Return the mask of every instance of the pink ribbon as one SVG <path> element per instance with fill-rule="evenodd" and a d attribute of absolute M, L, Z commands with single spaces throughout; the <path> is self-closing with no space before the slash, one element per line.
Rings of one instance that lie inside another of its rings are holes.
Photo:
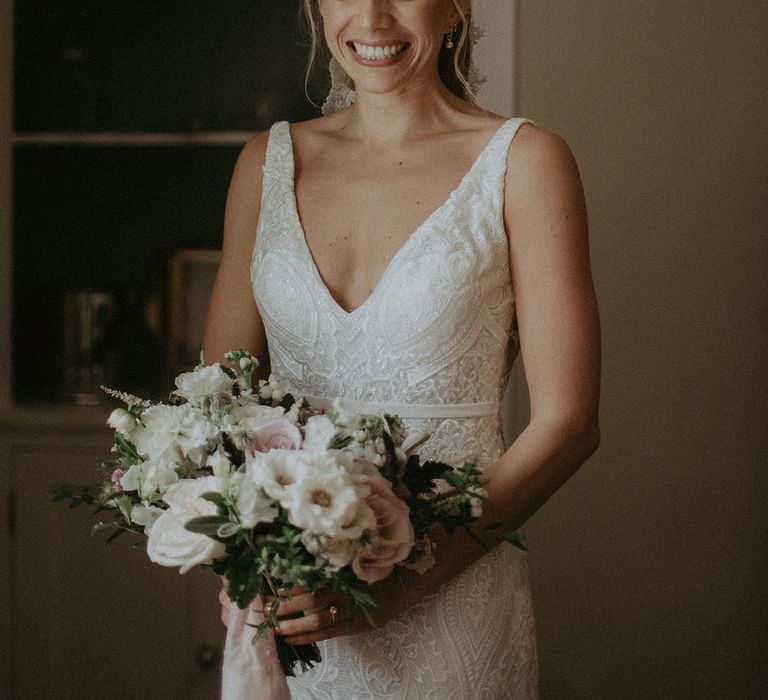
<path fill-rule="evenodd" d="M 222 618 L 228 628 L 223 655 L 221 700 L 290 700 L 291 696 L 283 670 L 278 658 L 273 629 L 267 629 L 254 645 L 253 641 L 256 632 L 255 628 L 245 623 L 258 624 L 264 620 L 263 614 L 256 611 L 263 610 L 263 600 L 259 594 L 247 609 L 241 610 L 231 601 L 223 588 L 219 596 L 222 605 Z"/>

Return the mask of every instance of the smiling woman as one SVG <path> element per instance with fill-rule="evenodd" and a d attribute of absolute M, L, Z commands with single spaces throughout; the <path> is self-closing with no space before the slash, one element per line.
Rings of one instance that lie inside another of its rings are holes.
<path fill-rule="evenodd" d="M 442 81 L 453 93 L 462 98 L 473 98 L 473 92 L 469 82 L 469 70 L 471 59 L 471 45 L 469 34 L 471 15 L 469 8 L 455 0 L 454 7 L 460 20 L 458 25 L 453 27 L 438 58 L 438 70 Z M 309 66 L 311 71 L 321 46 L 325 46 L 319 35 L 319 28 L 322 23 L 317 0 L 303 0 L 303 9 L 310 39 L 310 57 Z M 384 52 L 378 57 L 374 48 L 373 57 L 365 44 L 355 44 L 355 50 L 362 55 L 368 54 L 368 58 L 385 58 Z M 391 55 L 395 52 L 399 53 L 405 48 L 405 44 L 388 47 Z"/>
<path fill-rule="evenodd" d="M 247 145 L 238 159 L 228 198 L 223 255 L 208 314 L 204 353 L 211 362 L 238 344 L 251 349 L 283 380 L 286 390 L 319 406 L 338 396 L 350 403 L 398 413 L 409 433 L 429 435 L 418 450 L 423 458 L 460 465 L 471 454 L 482 469 L 488 499 L 476 529 L 498 522 L 515 530 L 585 461 L 598 443 L 599 343 L 598 316 L 589 265 L 585 206 L 577 169 L 565 142 L 523 118 L 508 119 L 487 112 L 468 100 L 470 0 L 306 0 L 311 37 L 325 45 L 350 93 L 344 108 L 302 123 L 278 122 Z M 323 662 L 272 691 L 272 697 L 318 698 L 477 698 L 530 700 L 538 697 L 537 654 L 526 554 L 497 537 L 485 553 L 467 534 L 431 532 L 436 565 L 421 574 L 403 566 L 369 587 L 380 607 L 374 612 L 375 630 L 362 620 L 345 625 L 346 598 L 325 589 L 313 594 L 300 588 L 278 605 L 279 633 L 287 644 L 319 643 Z M 499 420 L 500 401 L 517 351 L 522 351 L 531 397 L 531 423 L 505 451 Z M 225 678 L 237 678 L 240 696 L 264 697 L 245 653 L 225 655 Z M 250 650 L 249 613 L 229 613 L 229 641 L 236 650 Z"/>

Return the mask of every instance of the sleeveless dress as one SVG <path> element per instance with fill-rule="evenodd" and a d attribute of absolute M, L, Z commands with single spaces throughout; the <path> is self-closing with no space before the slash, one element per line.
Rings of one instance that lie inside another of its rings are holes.
<path fill-rule="evenodd" d="M 251 266 L 253 292 L 265 326 L 272 369 L 283 381 L 287 390 L 322 406 L 337 395 L 364 412 L 387 411 L 401 415 L 409 432 L 431 434 L 418 450 L 423 457 L 459 464 L 474 456 L 482 468 L 504 452 L 498 406 L 518 349 L 507 240 L 502 219 L 504 180 L 508 147 L 524 119 L 511 119 L 501 126 L 448 199 L 415 230 L 392 259 L 377 286 L 362 305 L 349 312 L 339 306 L 323 282 L 306 243 L 295 200 L 293 150 L 289 123 L 277 122 L 270 131 L 265 164 L 260 218 Z M 418 603 L 377 629 L 319 643 L 323 663 L 289 681 L 293 700 L 529 700 L 537 697 L 537 654 L 532 603 L 525 553 L 503 542 Z"/>

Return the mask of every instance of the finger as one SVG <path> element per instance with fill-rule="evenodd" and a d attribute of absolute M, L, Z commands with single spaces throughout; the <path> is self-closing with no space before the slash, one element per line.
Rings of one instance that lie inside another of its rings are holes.
<path fill-rule="evenodd" d="M 277 612 L 278 617 L 282 617 L 291 615 L 302 612 L 308 614 L 329 606 L 332 602 L 332 594 L 325 591 L 319 591 L 314 594 L 306 593 L 295 596 L 289 600 L 283 599 L 278 601 L 279 605 Z"/>
<path fill-rule="evenodd" d="M 345 615 L 341 612 L 337 612 L 334 623 L 333 618 L 327 611 L 325 617 L 330 619 L 330 623 L 312 631 L 299 632 L 299 631 L 283 636 L 283 640 L 288 644 L 294 645 L 303 644 L 309 644 L 334 638 L 343 635 L 348 635 L 357 634 L 365 630 L 365 625 L 358 619 L 348 624 Z M 324 616 L 320 613 L 321 618 Z"/>
<path fill-rule="evenodd" d="M 285 637 L 295 637 L 314 633 L 328 628 L 338 624 L 344 619 L 344 613 L 336 606 L 334 606 L 335 612 L 333 615 L 327 607 L 300 617 L 288 619 L 281 619 L 278 627 L 276 633 Z"/>
<path fill-rule="evenodd" d="M 299 595 L 308 592 L 309 590 L 307 586 L 299 587 L 292 587 L 290 590 L 282 587 L 277 590 L 277 595 L 282 598 L 287 598 L 291 593 L 291 596 Z"/>

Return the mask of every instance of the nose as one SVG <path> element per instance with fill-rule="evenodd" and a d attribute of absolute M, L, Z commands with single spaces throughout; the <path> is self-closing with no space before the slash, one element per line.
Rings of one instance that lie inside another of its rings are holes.
<path fill-rule="evenodd" d="M 359 2 L 358 17 L 363 28 L 370 30 L 383 29 L 388 28 L 391 24 L 392 19 L 391 15 L 390 6 L 391 0 L 362 0 Z"/>

